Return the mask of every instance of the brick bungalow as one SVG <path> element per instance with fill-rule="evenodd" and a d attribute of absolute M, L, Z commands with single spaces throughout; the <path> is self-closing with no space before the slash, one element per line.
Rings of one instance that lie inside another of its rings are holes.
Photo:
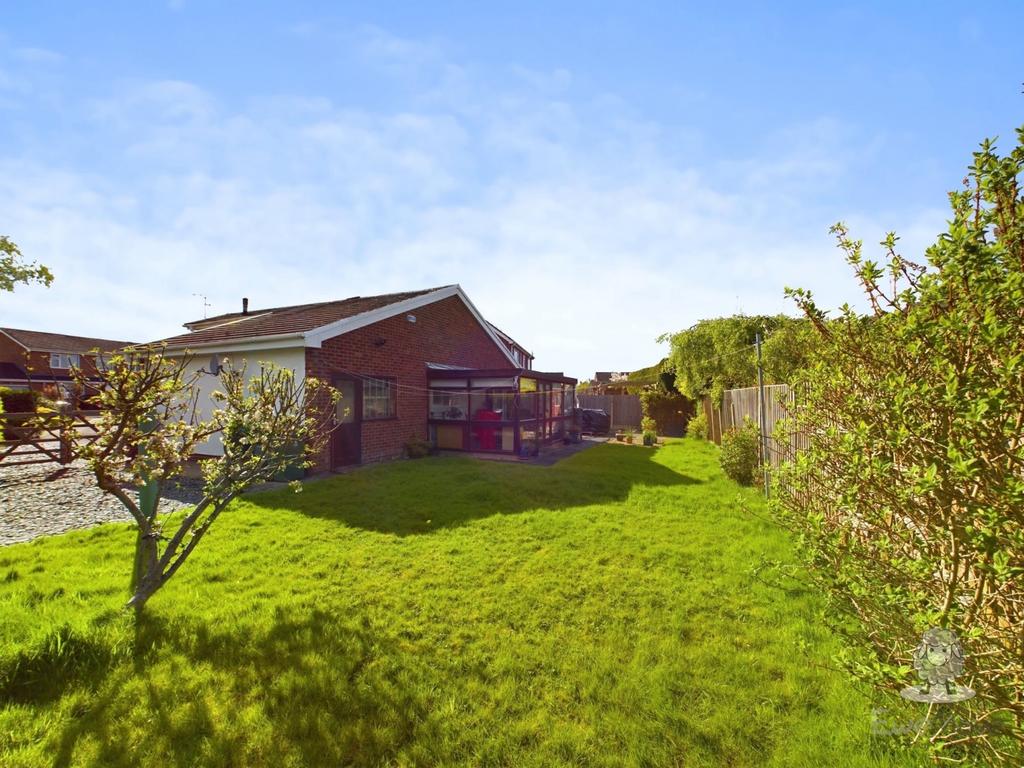
<path fill-rule="evenodd" d="M 11 328 L 0 328 L 0 386 L 24 390 L 41 390 L 48 385 L 56 386 L 64 397 L 72 396 L 72 379 L 70 373 L 72 367 L 81 369 L 89 379 L 96 380 L 107 356 L 130 345 L 130 342 Z"/>
<path fill-rule="evenodd" d="M 488 323 L 457 284 L 433 289 L 266 309 L 251 309 L 244 298 L 241 312 L 186 323 L 187 333 L 163 340 L 169 356 L 190 354 L 192 369 L 208 371 L 226 356 L 235 364 L 269 361 L 294 370 L 298 379 L 311 375 L 328 381 L 342 393 L 331 445 L 318 461 L 317 471 L 398 457 L 411 437 L 426 439 L 439 448 L 523 455 L 566 434 L 573 405 L 575 378 L 532 370 L 532 354 L 506 334 Z M 215 455 L 221 451 L 216 437 L 200 448 L 200 454 Z M 201 390 L 212 391 L 217 379 L 210 375 L 201 376 Z"/>

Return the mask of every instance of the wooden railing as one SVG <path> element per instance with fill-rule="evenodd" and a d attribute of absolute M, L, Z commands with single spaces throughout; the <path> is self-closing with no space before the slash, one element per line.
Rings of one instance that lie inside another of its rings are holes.
<path fill-rule="evenodd" d="M 30 412 L 0 413 L 0 465 L 13 466 L 46 463 L 69 464 L 73 459 L 75 446 L 94 442 L 99 436 L 92 421 L 96 416 L 96 412 L 63 408 L 58 413 L 38 413 Z"/>

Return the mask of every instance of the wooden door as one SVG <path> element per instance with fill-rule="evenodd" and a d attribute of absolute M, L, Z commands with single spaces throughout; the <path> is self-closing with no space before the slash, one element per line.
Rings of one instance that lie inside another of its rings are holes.
<path fill-rule="evenodd" d="M 340 392 L 341 397 L 337 405 L 335 418 L 338 425 L 332 434 L 332 460 L 334 468 L 355 465 L 361 463 L 361 434 L 362 392 L 361 382 L 353 378 L 338 377 L 333 380 L 333 386 Z"/>

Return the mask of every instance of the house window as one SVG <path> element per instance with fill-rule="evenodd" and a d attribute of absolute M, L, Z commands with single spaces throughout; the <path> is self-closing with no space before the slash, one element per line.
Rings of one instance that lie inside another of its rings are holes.
<path fill-rule="evenodd" d="M 372 378 L 365 381 L 363 385 L 363 420 L 376 420 L 392 418 L 397 415 L 396 400 L 396 388 L 394 379 Z"/>
<path fill-rule="evenodd" d="M 50 368 L 65 370 L 74 367 L 80 367 L 80 354 L 58 353 L 50 353 Z"/>

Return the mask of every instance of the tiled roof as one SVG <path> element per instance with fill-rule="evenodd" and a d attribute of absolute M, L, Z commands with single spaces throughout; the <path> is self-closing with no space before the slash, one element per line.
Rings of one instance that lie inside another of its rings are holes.
<path fill-rule="evenodd" d="M 527 351 L 525 347 L 495 325 L 488 321 L 488 325 L 497 335 L 508 343 L 517 347 L 532 358 L 532 354 Z"/>
<path fill-rule="evenodd" d="M 246 313 L 232 313 L 187 324 L 196 327 L 195 331 L 160 340 L 172 348 L 276 335 L 305 333 L 337 321 L 353 317 L 436 291 L 441 288 L 432 288 L 423 290 L 366 297 L 353 297 L 341 300 L 263 309 L 251 309 Z"/>
<path fill-rule="evenodd" d="M 112 340 L 10 328 L 5 327 L 0 330 L 31 351 L 48 351 L 84 354 L 96 349 L 103 351 L 114 351 L 132 345 L 132 342 Z"/>
<path fill-rule="evenodd" d="M 629 373 L 627 372 L 613 372 L 599 371 L 595 373 L 594 380 L 601 383 L 611 383 L 628 377 Z"/>

